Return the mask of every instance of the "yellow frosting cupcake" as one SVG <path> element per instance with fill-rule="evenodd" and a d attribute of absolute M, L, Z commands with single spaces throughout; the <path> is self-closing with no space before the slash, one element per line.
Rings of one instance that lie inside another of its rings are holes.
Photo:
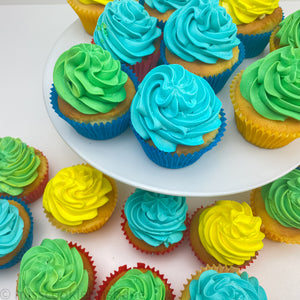
<path fill-rule="evenodd" d="M 60 170 L 48 183 L 45 190 L 43 200 L 44 210 L 49 220 L 53 225 L 62 230 L 73 233 L 88 233 L 100 229 L 108 220 L 113 212 L 116 205 L 117 197 L 117 188 L 114 180 L 91 166 L 87 165 L 77 165 Z"/>
<path fill-rule="evenodd" d="M 262 240 L 264 239 L 264 234 L 260 231 L 261 223 L 261 218 L 253 216 L 251 208 L 246 202 L 241 203 L 229 200 L 222 200 L 209 207 L 198 209 L 192 218 L 190 228 L 190 240 L 192 248 L 196 256 L 205 264 L 225 265 L 237 267 L 243 267 L 248 265 L 256 257 L 257 253 L 263 246 Z"/>

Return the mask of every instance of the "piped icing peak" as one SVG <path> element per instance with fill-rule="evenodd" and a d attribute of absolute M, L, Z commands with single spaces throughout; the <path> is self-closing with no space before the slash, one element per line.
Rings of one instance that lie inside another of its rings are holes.
<path fill-rule="evenodd" d="M 54 216 L 60 223 L 72 226 L 80 225 L 86 220 L 90 220 L 96 217 L 98 213 L 98 209 L 109 201 L 107 194 L 112 190 L 112 186 L 108 179 L 104 176 L 102 172 L 88 165 L 77 165 L 60 170 L 48 183 L 44 191 L 43 202 L 44 208 Z"/>
<path fill-rule="evenodd" d="M 88 286 L 88 273 L 84 268 L 82 259 L 78 251 L 75 247 L 71 248 L 65 240 L 59 239 L 49 240 L 51 239 L 44 239 L 40 246 L 33 247 L 26 252 L 22 259 L 20 266 L 20 270 L 18 282 L 18 296 L 19 300 L 38 299 L 77 300 L 81 300 L 87 292 Z"/>
<path fill-rule="evenodd" d="M 155 9 L 161 13 L 164 13 L 169 10 L 172 10 L 180 8 L 190 2 L 192 0 L 145 0 L 145 3 L 150 7 L 154 9 Z"/>
<path fill-rule="evenodd" d="M 190 300 L 229 300 L 227 299 L 236 300 L 267 300 L 267 297 L 265 291 L 259 284 L 257 278 L 253 277 L 249 277 L 247 272 L 244 272 L 240 275 L 233 273 L 219 273 L 215 270 L 207 270 L 202 273 L 199 278 L 192 280 L 189 286 Z"/>
<path fill-rule="evenodd" d="M 163 282 L 159 277 L 155 277 L 152 272 L 148 269 L 145 273 L 138 269 L 130 269 L 123 275 L 111 286 L 109 291 L 106 297 L 106 300 L 120 300 L 124 299 L 129 300 L 135 300 L 139 299 L 148 300 L 164 300 L 166 292 L 165 286 Z"/>
<path fill-rule="evenodd" d="M 189 72 L 179 65 L 161 65 L 151 70 L 146 76 L 140 85 L 131 105 L 131 120 L 134 128 L 141 137 L 145 140 L 151 139 L 157 148 L 166 152 L 174 152 L 178 144 L 191 146 L 204 144 L 203 135 L 220 127 L 221 123 L 219 115 L 222 104 L 206 80 Z"/>
<path fill-rule="evenodd" d="M 29 147 L 18 138 L 6 137 L 0 139 L 0 193 L 6 193 L 12 196 L 16 196 L 21 194 L 24 190 L 25 187 L 34 182 L 38 175 L 38 171 L 37 170 L 40 164 L 40 159 L 35 153 L 35 148 Z"/>
<path fill-rule="evenodd" d="M 0 199 L 0 257 L 3 257 L 8 254 L 14 251 L 17 247 L 22 239 L 23 233 L 24 223 L 22 218 L 20 217 L 18 208 L 11 204 L 10 204 L 8 200 L 4 199 Z"/>
<path fill-rule="evenodd" d="M 295 48 L 288 46 L 273 51 L 263 58 L 254 62 L 243 72 L 240 84 L 240 90 L 243 97 L 249 102 L 250 102 L 257 113 L 266 118 L 272 120 L 283 121 L 288 118 L 292 118 L 300 121 L 300 48 Z"/>
<path fill-rule="evenodd" d="M 291 46 L 296 48 L 300 48 L 300 10 L 297 10 L 297 11 L 289 15 L 279 24 L 280 28 L 276 34 L 276 37 L 280 39 L 279 46 L 281 47 L 290 45 Z"/>
<path fill-rule="evenodd" d="M 121 70 L 121 66 L 120 61 L 113 59 L 110 53 L 99 46 L 94 44 L 79 44 L 72 47 L 59 56 L 54 68 L 53 79 L 55 88 L 59 96 L 65 101 L 78 111 L 84 114 L 90 114 L 105 113 L 111 110 L 126 98 L 126 92 L 124 86 L 128 78 L 127 74 Z"/>
<path fill-rule="evenodd" d="M 177 10 L 171 15 L 166 23 L 164 31 L 164 40 L 167 47 L 171 52 L 186 61 L 191 62 L 198 60 L 205 63 L 212 64 L 216 63 L 218 59 L 229 60 L 233 57 L 232 49 L 241 43 L 236 36 L 237 28 L 231 18 L 224 8 L 218 5 L 218 1 L 200 0 L 193 0 L 185 6 Z"/>
<path fill-rule="evenodd" d="M 276 180 L 266 185 L 261 188 L 261 193 L 265 206 L 267 212 L 269 216 L 278 222 L 285 227 L 290 227 L 300 229 L 300 169 L 296 169 Z"/>
<path fill-rule="evenodd" d="M 94 39 L 95 43 L 101 46 L 111 53 L 112 57 L 130 65 L 133 65 L 138 62 L 141 62 L 142 58 L 151 54 L 156 50 L 153 43 L 161 34 L 161 30 L 156 26 L 157 22 L 157 19 L 149 15 L 142 5 L 133 0 L 115 0 L 106 4 L 104 11 L 99 17 L 96 28 L 94 32 Z"/>
<path fill-rule="evenodd" d="M 262 221 L 260 217 L 254 217 L 250 206 L 246 202 L 240 203 L 235 201 L 225 200 L 218 201 L 212 206 L 207 208 L 200 214 L 198 228 L 199 237 L 202 244 L 208 253 L 212 256 L 219 262 L 224 265 L 242 265 L 256 255 L 256 252 L 264 247 L 262 241 L 265 235 L 260 230 Z"/>
<path fill-rule="evenodd" d="M 266 14 L 272 14 L 275 9 L 279 6 L 279 0 L 220 0 L 220 5 L 226 9 L 226 10 L 232 18 L 234 23 L 238 25 L 241 24 L 247 24 L 252 22 L 259 18 L 264 16 Z"/>
<path fill-rule="evenodd" d="M 185 223 L 188 206 L 187 206 L 185 197 L 173 196 L 150 192 L 139 189 L 138 188 L 127 200 L 125 204 L 124 211 L 129 227 L 136 237 L 144 241 L 148 244 L 155 247 L 163 244 L 167 247 L 171 244 L 179 242 L 183 238 L 183 233 L 186 229 Z"/>

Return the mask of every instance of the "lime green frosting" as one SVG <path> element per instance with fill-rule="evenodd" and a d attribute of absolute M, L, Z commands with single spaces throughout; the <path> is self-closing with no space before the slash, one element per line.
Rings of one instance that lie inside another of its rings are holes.
<path fill-rule="evenodd" d="M 252 104 L 253 108 L 262 116 L 268 119 L 273 120 L 283 121 L 289 118 L 300 120 L 300 48 L 295 48 L 288 46 L 274 51 L 263 58 L 253 63 L 243 72 L 240 84 L 240 90 L 243 97 Z"/>
<path fill-rule="evenodd" d="M 288 16 L 279 24 L 280 28 L 276 35 L 280 40 L 280 41 L 279 45 L 282 46 L 280 47 L 289 45 L 299 49 L 300 46 L 300 10 L 297 10 L 297 11 Z"/>
<path fill-rule="evenodd" d="M 0 193 L 6 193 L 12 196 L 16 196 L 22 193 L 25 187 L 32 183 L 36 179 L 38 175 L 37 169 L 40 163 L 40 159 L 35 153 L 34 148 L 29 147 L 18 138 L 6 137 L 0 139 Z"/>
<path fill-rule="evenodd" d="M 128 79 L 128 75 L 122 71 L 120 61 L 113 59 L 110 53 L 99 46 L 94 44 L 79 44 L 72 47 L 61 55 L 56 62 L 54 69 L 53 76 L 54 85 L 58 95 L 78 111 L 84 114 L 106 113 L 111 110 L 126 98 L 126 92 L 124 86 Z"/>
<path fill-rule="evenodd" d="M 265 205 L 266 210 L 270 217 L 276 220 L 285 227 L 291 227 L 295 228 L 300 229 L 300 169 L 296 169 L 278 179 L 273 182 L 266 185 L 261 188 L 261 194 L 263 198 Z"/>
<path fill-rule="evenodd" d="M 145 273 L 138 269 L 130 269 L 112 285 L 106 297 L 106 300 L 163 300 L 165 299 L 165 285 L 159 277 L 155 277 L 151 271 L 146 271 Z"/>
<path fill-rule="evenodd" d="M 71 248 L 65 240 L 59 239 L 49 240 L 51 239 L 44 239 L 40 246 L 33 247 L 26 252 L 21 261 L 18 285 L 18 294 L 19 300 L 26 300 L 30 299 L 43 300 L 49 299 L 66 300 L 79 300 L 83 298 L 87 291 L 88 287 L 88 273 L 83 267 L 83 261 L 78 251 L 75 247 Z"/>

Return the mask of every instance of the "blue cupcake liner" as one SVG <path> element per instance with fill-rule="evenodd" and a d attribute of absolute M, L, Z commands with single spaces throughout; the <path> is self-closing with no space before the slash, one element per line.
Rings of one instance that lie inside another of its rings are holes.
<path fill-rule="evenodd" d="M 216 94 L 222 89 L 230 77 L 237 68 L 243 61 L 245 57 L 245 51 L 243 43 L 242 42 L 238 45 L 239 49 L 239 54 L 238 61 L 233 65 L 231 69 L 228 69 L 221 73 L 217 75 L 207 77 L 203 76 L 203 77 L 210 85 Z M 169 64 L 165 56 L 165 44 L 163 40 L 162 39 L 161 46 L 161 61 L 165 64 Z"/>
<path fill-rule="evenodd" d="M 24 207 L 24 208 L 28 214 L 30 219 L 30 228 L 28 236 L 23 246 L 20 250 L 10 261 L 3 265 L 0 265 L 0 270 L 9 268 L 20 262 L 22 258 L 26 251 L 30 249 L 32 245 L 33 239 L 33 219 L 32 214 L 29 208 L 25 203 L 25 202 L 21 200 L 14 197 L 2 197 L 1 195 L 0 200 L 1 202 L 1 199 L 12 200 L 17 202 Z"/>
<path fill-rule="evenodd" d="M 131 127 L 137 139 L 141 145 L 144 151 L 148 158 L 158 165 L 162 167 L 173 169 L 177 169 L 185 167 L 190 165 L 194 163 L 204 154 L 216 146 L 219 142 L 224 134 L 226 130 L 226 120 L 225 113 L 222 108 L 220 112 L 221 118 L 221 125 L 218 133 L 212 142 L 206 147 L 196 152 L 187 155 L 181 154 L 180 156 L 176 153 L 164 152 L 153 146 L 148 144 L 135 130 L 131 123 Z"/>
<path fill-rule="evenodd" d="M 63 115 L 59 109 L 57 99 L 58 99 L 58 95 L 55 88 L 52 83 L 50 94 L 50 100 L 52 107 L 57 114 L 64 120 L 68 123 L 81 135 L 90 139 L 97 140 L 104 140 L 112 138 L 117 136 L 124 132 L 128 128 L 130 121 L 130 111 L 127 112 L 122 116 L 111 122 L 101 123 L 93 123 L 95 124 L 87 123 L 81 123 L 73 120 Z M 136 90 L 137 90 L 139 83 L 136 76 L 133 72 L 128 66 L 121 64 L 121 69 L 128 74 L 128 75 L 133 82 Z"/>

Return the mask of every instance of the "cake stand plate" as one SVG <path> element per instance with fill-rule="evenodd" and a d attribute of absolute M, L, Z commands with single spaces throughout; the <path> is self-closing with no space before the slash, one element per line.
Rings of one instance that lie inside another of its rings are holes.
<path fill-rule="evenodd" d="M 91 37 L 84 30 L 79 20 L 77 20 L 67 28 L 55 44 L 51 51 L 45 67 L 43 82 L 43 90 L 45 105 L 51 121 L 56 129 L 63 139 L 80 157 L 93 166 L 110 176 L 129 185 L 148 190 L 165 194 L 195 197 L 204 197 L 226 195 L 247 191 L 265 184 L 278 178 L 298 166 L 300 162 L 300 138 L 283 148 L 271 150 L 259 148 L 246 142 L 236 129 L 233 112 L 229 96 L 229 85 L 234 75 L 229 80 L 225 86 L 217 95 L 222 102 L 227 119 L 227 129 L 220 143 L 210 151 L 205 154 L 193 165 L 180 169 L 173 170 L 160 167 L 150 161 L 143 151 L 130 128 L 121 135 L 110 140 L 102 141 L 94 141 L 81 136 L 68 124 L 55 113 L 51 106 L 49 98 L 54 65 L 59 55 L 72 46 L 79 43 L 91 43 Z M 235 72 L 235 74 L 250 64 L 255 60 L 267 54 L 268 48 L 265 53 L 254 59 L 246 59 Z"/>

